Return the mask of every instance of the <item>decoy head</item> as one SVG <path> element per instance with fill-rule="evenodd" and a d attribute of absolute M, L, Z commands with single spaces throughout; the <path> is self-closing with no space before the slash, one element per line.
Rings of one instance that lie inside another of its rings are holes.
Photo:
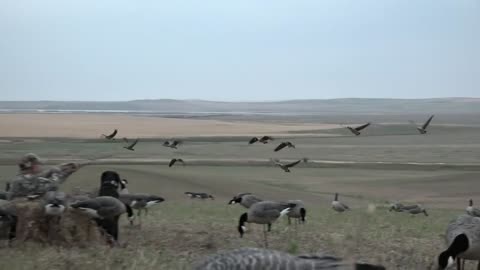
<path fill-rule="evenodd" d="M 242 201 L 242 197 L 234 197 L 234 198 L 230 200 L 228 204 L 232 204 L 241 203 Z"/>

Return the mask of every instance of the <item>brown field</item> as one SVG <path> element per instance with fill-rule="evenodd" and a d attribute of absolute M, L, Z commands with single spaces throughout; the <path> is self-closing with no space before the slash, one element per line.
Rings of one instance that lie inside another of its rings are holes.
<path fill-rule="evenodd" d="M 99 138 L 102 133 L 107 134 L 115 129 L 119 129 L 118 137 L 160 137 L 183 136 L 235 136 L 255 134 L 281 134 L 290 131 L 316 130 L 336 128 L 340 126 L 333 124 L 285 124 L 246 122 L 231 122 L 212 120 L 200 120 L 122 115 L 76 114 L 0 114 L 0 137 L 51 137 L 74 138 Z"/>
<path fill-rule="evenodd" d="M 74 174 L 62 187 L 66 192 L 77 186 L 89 191 L 97 186 L 100 173 L 105 170 L 115 170 L 129 180 L 131 192 L 151 193 L 163 196 L 167 200 L 153 209 L 141 227 L 129 227 L 123 219 L 119 247 L 62 248 L 31 245 L 0 249 L 0 269 L 22 270 L 27 269 L 45 270 L 56 269 L 82 270 L 103 269 L 190 269 L 189 264 L 202 256 L 226 249 L 262 246 L 261 227 L 251 223 L 246 237 L 240 239 L 235 227 L 244 208 L 225 204 L 233 195 L 240 192 L 252 192 L 271 200 L 303 199 L 307 206 L 307 224 L 297 227 L 287 226 L 285 220 L 277 221 L 270 236 L 270 247 L 295 254 L 324 252 L 384 265 L 389 269 L 429 269 L 434 259 L 444 248 L 444 236 L 446 225 L 451 218 L 463 213 L 469 197 L 479 202 L 480 153 L 479 128 L 474 126 L 457 127 L 446 123 L 432 126 L 428 136 L 419 135 L 409 125 L 373 126 L 361 136 L 355 137 L 342 130 L 328 130 L 338 126 L 329 124 L 293 124 L 273 122 L 200 120 L 110 115 L 42 115 L 0 115 L 0 186 L 17 173 L 16 160 L 27 151 L 37 153 L 51 164 L 71 160 L 80 160 L 104 155 L 108 156 Z M 386 206 L 393 201 L 422 204 L 429 210 L 429 216 L 388 212 Z M 97 138 L 99 134 L 108 132 L 115 128 L 120 129 L 119 137 L 145 137 L 134 151 L 125 151 L 123 140 L 109 141 Z M 288 174 L 272 166 L 268 159 L 294 160 L 308 156 L 311 162 L 297 166 Z M 246 143 L 247 134 L 272 134 L 279 139 L 268 145 Z M 352 208 L 351 212 L 340 214 L 331 210 L 330 203 L 335 192 Z M 184 143 L 176 150 L 163 147 L 161 137 L 184 136 Z M 204 201 L 190 200 L 184 195 L 185 191 L 209 192 L 215 196 L 215 200 Z M 272 149 L 286 134 L 297 147 L 273 153 Z M 169 168 L 165 165 L 171 157 L 183 157 L 188 165 Z M 377 209 L 372 213 L 365 210 L 373 204 Z M 474 267 L 470 261 L 466 267 Z"/>

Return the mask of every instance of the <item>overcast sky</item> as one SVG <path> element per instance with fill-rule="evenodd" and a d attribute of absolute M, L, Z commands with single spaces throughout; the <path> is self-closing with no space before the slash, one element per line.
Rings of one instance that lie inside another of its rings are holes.
<path fill-rule="evenodd" d="M 189 1 L 129 0 L 1 0 L 0 8 L 0 100 L 124 100 L 150 98 L 206 99 L 213 100 L 275 100 L 317 98 L 370 97 L 416 98 L 458 96 L 480 97 L 480 0 L 288 0 Z"/>

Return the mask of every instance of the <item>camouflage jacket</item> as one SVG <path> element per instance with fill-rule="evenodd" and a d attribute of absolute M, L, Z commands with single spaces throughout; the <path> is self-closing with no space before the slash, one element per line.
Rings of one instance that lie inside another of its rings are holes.
<path fill-rule="evenodd" d="M 72 173 L 76 171 L 77 168 L 73 168 L 67 164 L 63 164 L 49 169 L 48 169 L 38 174 L 33 175 L 31 174 L 20 174 L 15 177 L 11 182 L 11 188 L 9 192 L 9 200 L 20 197 L 25 197 L 31 195 L 43 195 L 49 191 L 57 191 L 59 187 Z"/>

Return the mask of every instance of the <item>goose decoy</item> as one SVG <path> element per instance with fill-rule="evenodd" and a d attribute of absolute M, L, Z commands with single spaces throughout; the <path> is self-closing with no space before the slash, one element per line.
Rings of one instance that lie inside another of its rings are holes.
<path fill-rule="evenodd" d="M 120 187 L 119 194 L 129 194 L 129 191 L 127 187 L 128 183 L 128 180 L 126 179 L 122 179 L 120 182 Z"/>
<path fill-rule="evenodd" d="M 116 128 L 113 132 L 114 133 L 112 133 L 109 135 L 102 134 L 103 137 L 108 140 L 113 140 L 116 135 L 117 135 L 118 131 Z"/>
<path fill-rule="evenodd" d="M 177 140 L 172 140 L 174 141 L 169 142 L 171 141 L 165 141 L 162 145 L 162 146 L 170 148 L 177 149 L 177 145 L 178 147 L 181 143 L 181 141 Z"/>
<path fill-rule="evenodd" d="M 422 213 L 426 216 L 428 216 L 428 214 L 425 208 L 421 207 L 422 206 L 417 205 L 417 207 L 409 209 L 405 209 L 404 207 L 403 211 L 409 213 L 413 215 L 422 214 Z"/>
<path fill-rule="evenodd" d="M 347 206 L 348 205 L 342 203 L 339 201 L 338 200 L 338 193 L 335 193 L 335 197 L 331 204 L 333 210 L 337 211 L 338 212 L 343 212 L 351 209 Z"/>
<path fill-rule="evenodd" d="M 139 139 L 137 138 L 134 142 L 127 146 L 122 147 L 128 150 L 132 151 L 136 150 L 134 148 L 137 143 L 138 143 Z"/>
<path fill-rule="evenodd" d="M 246 230 L 245 223 L 251 223 L 262 224 L 264 227 L 264 241 L 265 247 L 268 247 L 267 231 L 271 231 L 271 224 L 279 218 L 284 215 L 288 214 L 291 209 L 296 206 L 295 204 L 278 202 L 270 201 L 261 201 L 250 206 L 247 212 L 244 213 L 240 216 L 238 226 L 237 228 L 241 238 L 242 238 Z"/>
<path fill-rule="evenodd" d="M 119 199 L 109 196 L 100 196 L 95 198 L 71 204 L 70 207 L 77 210 L 81 211 L 87 215 L 95 220 L 99 226 L 103 228 L 114 240 L 118 240 L 118 221 L 120 216 L 127 211 L 124 203 L 122 203 Z"/>
<path fill-rule="evenodd" d="M 469 205 L 466 209 L 467 214 L 471 215 L 469 216 L 480 217 L 480 209 L 476 208 L 473 207 L 473 201 L 471 198 L 469 201 Z"/>
<path fill-rule="evenodd" d="M 229 270 L 244 269 L 255 270 L 274 269 L 297 270 L 385 270 L 386 268 L 380 265 L 375 265 L 358 262 L 353 262 L 336 257 L 324 254 L 306 255 L 295 256 L 287 253 L 273 250 L 254 248 L 242 248 L 229 251 L 225 251 L 212 255 L 206 257 L 194 263 L 192 270 Z"/>
<path fill-rule="evenodd" d="M 172 158 L 174 159 L 170 159 L 172 160 L 170 161 L 168 166 L 171 167 L 177 162 L 183 163 L 182 164 L 184 167 L 185 165 L 185 161 L 184 163 L 183 159 L 179 158 L 178 159 L 176 158 Z"/>
<path fill-rule="evenodd" d="M 210 198 L 210 199 L 214 200 L 214 196 L 211 195 L 206 193 L 192 192 L 186 192 L 183 194 L 185 194 L 191 198 L 192 199 L 196 199 L 194 198 L 201 199 L 206 199 Z"/>
<path fill-rule="evenodd" d="M 56 217 L 62 216 L 66 208 L 66 202 L 67 198 L 65 193 L 61 192 L 57 192 L 51 191 L 52 192 L 47 192 L 44 196 L 44 202 L 45 200 L 44 209 L 45 213 L 47 216 Z"/>
<path fill-rule="evenodd" d="M 280 162 L 277 160 L 272 159 L 272 160 L 276 166 L 280 167 L 284 172 L 291 172 L 290 169 L 291 168 L 297 165 L 302 162 L 302 161 L 307 162 L 307 160 L 308 159 L 304 158 L 288 164 L 284 164 Z"/>
<path fill-rule="evenodd" d="M 427 128 L 434 117 L 434 115 L 431 115 L 425 123 L 420 127 L 416 127 L 420 134 L 426 134 L 427 132 Z M 409 122 L 414 123 L 412 124 L 416 125 L 415 122 L 411 121 Z"/>
<path fill-rule="evenodd" d="M 286 147 L 291 148 L 295 148 L 295 144 L 294 146 L 291 142 L 286 141 L 288 142 L 283 142 L 277 146 L 274 150 L 276 152 L 280 151 L 281 150 Z"/>
<path fill-rule="evenodd" d="M 294 204 L 295 204 L 295 207 L 291 208 L 288 214 L 287 213 L 288 220 L 288 224 L 291 224 L 291 218 L 295 219 L 295 224 L 299 223 L 304 224 L 306 220 L 306 208 L 304 202 L 300 200 L 288 200 L 287 203 Z"/>
<path fill-rule="evenodd" d="M 149 208 L 164 201 L 164 198 L 161 197 L 156 195 L 144 194 L 120 194 L 120 195 L 119 199 L 124 203 L 129 205 L 132 209 L 138 209 L 137 216 L 140 217 L 141 212 L 143 209 L 146 215 L 147 213 Z"/>
<path fill-rule="evenodd" d="M 237 204 L 237 203 L 248 209 L 249 208 L 254 204 L 263 200 L 256 196 L 250 193 L 240 193 L 242 194 L 238 194 L 231 199 L 228 204 Z"/>
<path fill-rule="evenodd" d="M 349 126 L 347 126 L 347 129 L 351 131 L 353 134 L 357 136 L 361 134 L 360 131 L 364 129 L 370 125 L 371 124 L 370 122 L 368 123 L 357 127 L 353 127 L 353 128 Z"/>
<path fill-rule="evenodd" d="M 447 227 L 446 236 L 446 240 L 448 248 L 445 251 L 441 252 L 437 259 L 438 269 L 444 270 L 457 263 L 457 269 L 461 269 L 461 259 L 480 261 L 480 223 L 480 218 L 467 215 L 461 215 L 450 222 Z M 480 262 L 479 262 L 476 269 L 480 269 Z"/>

